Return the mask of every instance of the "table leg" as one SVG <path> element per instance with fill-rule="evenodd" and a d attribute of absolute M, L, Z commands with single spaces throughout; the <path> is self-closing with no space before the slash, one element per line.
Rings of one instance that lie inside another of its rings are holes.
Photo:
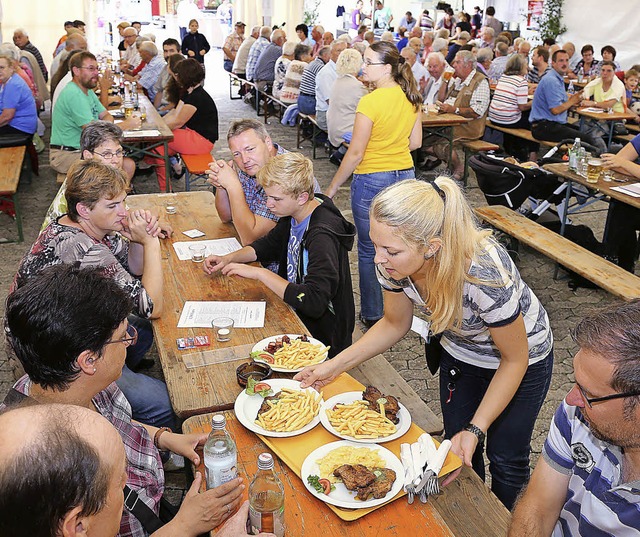
<path fill-rule="evenodd" d="M 614 121 L 608 121 L 609 125 L 610 125 L 608 141 L 607 148 L 609 151 L 611 146 L 614 130 Z"/>
<path fill-rule="evenodd" d="M 163 142 L 164 151 L 164 155 L 163 155 L 165 167 L 166 185 L 166 191 L 167 193 L 171 192 L 171 175 L 170 158 L 169 153 L 168 140 Z"/>
<path fill-rule="evenodd" d="M 454 139 L 453 141 L 454 135 L 454 131 L 452 126 L 446 128 L 447 135 L 446 137 L 449 141 L 449 152 L 448 169 L 451 170 L 452 159 L 453 151 Z"/>
<path fill-rule="evenodd" d="M 564 236 L 567 221 L 569 206 L 570 199 L 572 191 L 572 180 L 566 180 L 567 187 L 565 197 L 565 203 L 564 210 L 562 215 L 561 222 L 560 235 Z M 553 279 L 556 280 L 558 277 L 559 268 L 559 264 L 556 262 Z"/>

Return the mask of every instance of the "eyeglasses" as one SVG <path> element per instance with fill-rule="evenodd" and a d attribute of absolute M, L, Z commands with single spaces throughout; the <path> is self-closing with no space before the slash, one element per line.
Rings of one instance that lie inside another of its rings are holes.
<path fill-rule="evenodd" d="M 640 395 L 640 391 L 636 391 L 619 393 L 608 395 L 607 396 L 588 398 L 584 390 L 580 385 L 576 383 L 576 384 L 583 398 L 589 407 L 592 408 L 592 404 L 605 401 L 617 399 L 631 397 Z"/>
<path fill-rule="evenodd" d="M 123 343 L 127 347 L 137 344 L 138 334 L 136 328 L 132 325 L 128 325 L 126 332 L 127 336 L 121 339 L 107 341 L 104 345 L 115 343 Z"/>
<path fill-rule="evenodd" d="M 104 153 L 100 153 L 96 151 L 92 151 L 93 154 L 101 157 L 107 160 L 111 160 L 115 157 L 119 158 L 123 156 L 125 152 L 121 149 L 114 152 L 110 151 L 105 151 Z"/>
<path fill-rule="evenodd" d="M 368 66 L 379 65 L 385 65 L 385 62 L 372 62 L 369 60 L 364 60 L 364 64 Z"/>
<path fill-rule="evenodd" d="M 87 70 L 91 72 L 95 72 L 99 71 L 99 68 L 95 66 L 87 67 L 83 67 L 85 66 L 79 68 L 86 70 Z"/>

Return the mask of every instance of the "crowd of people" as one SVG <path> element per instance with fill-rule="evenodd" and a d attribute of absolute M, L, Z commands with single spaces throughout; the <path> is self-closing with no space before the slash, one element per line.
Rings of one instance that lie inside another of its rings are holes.
<path fill-rule="evenodd" d="M 640 396 L 640 302 L 634 301 L 586 317 L 576 328 L 575 386 L 557 410 L 541 457 L 530 481 L 529 460 L 532 431 L 550 385 L 554 358 L 553 336 L 548 314 L 501 243 L 477 224 L 461 183 L 462 163 L 454 150 L 448 177 L 419 181 L 412 152 L 420 152 L 419 169 L 432 170 L 450 157 L 443 140 L 422 134 L 422 107 L 469 119 L 454 129 L 454 141 L 481 139 L 488 119 L 497 126 L 529 129 L 536 140 L 555 141 L 578 136 L 601 152 L 606 167 L 640 178 L 640 135 L 622 149 L 608 147 L 597 121 L 580 130 L 568 121 L 567 112 L 577 105 L 624 111 L 632 105 L 640 71 L 637 65 L 623 73 L 614 48 L 606 45 L 597 60 L 592 47 L 546 42 L 536 47 L 504 31 L 493 7 L 454 14 L 450 7 L 436 23 L 425 9 L 418 17 L 405 11 L 394 37 L 394 14 L 379 0 L 370 14 L 358 0 L 351 15 L 351 31 L 337 38 L 321 26 L 297 25 L 293 42 L 282 27 L 255 26 L 245 37 L 246 24 L 237 21 L 222 45 L 223 67 L 290 106 L 286 114 L 312 114 L 327 137 L 337 169 L 323 195 L 311 160 L 274 142 L 262 122 L 246 118 L 232 121 L 225 137 L 233 161 L 212 158 L 207 175 L 216 192 L 215 207 L 222 222 L 233 222 L 243 248 L 225 256 L 207 256 L 203 272 L 258 280 L 293 308 L 315 338 L 330 346 L 330 360 L 297 374 L 303 386 L 320 387 L 400 341 L 412 327 L 414 308 L 427 320 L 419 329 L 426 342 L 426 367 L 440 375 L 440 400 L 445 430 L 454 452 L 483 478 L 487 453 L 492 491 L 513 514 L 510 535 L 604 533 L 618 535 L 640 528 L 636 507 L 638 401 Z M 36 133 L 40 108 L 49 97 L 36 81 L 51 76 L 51 168 L 67 177 L 47 214 L 40 234 L 20 263 L 6 306 L 5 336 L 25 372 L 0 405 L 0 534 L 18 536 L 92 534 L 97 527 L 106 535 L 199 535 L 222 525 L 219 536 L 244 536 L 248 506 L 240 504 L 245 485 L 240 478 L 201 494 L 198 475 L 179 508 L 169 516 L 163 503 L 164 471 L 172 453 L 196 464 L 205 436 L 173 433 L 177 424 L 164 383 L 144 374 L 153 338 L 150 321 L 164 314 L 161 242 L 174 234 L 170 226 L 148 209 L 129 210 L 125 204 L 137 167 L 154 166 L 161 190 L 184 171 L 178 155 L 212 153 L 219 139 L 217 106 L 203 86 L 209 43 L 192 18 L 180 37 L 162 42 L 162 57 L 152 34 L 141 35 L 140 23 L 120 22 L 119 77 L 147 95 L 175 136 L 168 146 L 173 169 L 165 170 L 163 149 L 139 162 L 123 155 L 123 130 L 141 127 L 139 115 L 115 124 L 110 111 L 115 74 L 89 51 L 83 21 L 67 22 L 50 71 L 23 28 L 0 47 L 0 136 Z M 612 202 L 609 254 L 632 272 L 637 245 L 638 210 Z M 356 314 L 348 253 L 357 244 L 361 323 L 369 330 L 352 345 Z M 536 160 L 538 145 L 506 137 L 504 150 L 524 160 Z M 352 224 L 331 200 L 349 178 Z M 33 515 L 30 499 L 36 494 L 52 504 Z M 567 96 L 566 81 L 587 82 L 583 90 Z M 260 98 L 246 87 L 239 88 L 248 100 Z"/>

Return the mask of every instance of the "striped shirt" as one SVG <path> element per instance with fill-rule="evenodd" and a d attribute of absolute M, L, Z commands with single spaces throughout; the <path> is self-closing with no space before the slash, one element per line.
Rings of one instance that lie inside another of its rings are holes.
<path fill-rule="evenodd" d="M 324 67 L 325 63 L 319 57 L 308 64 L 303 73 L 300 84 L 300 93 L 313 96 L 315 97 L 316 89 L 316 74 Z"/>
<path fill-rule="evenodd" d="M 550 65 L 540 74 L 537 67 L 535 65 L 529 72 L 527 76 L 529 82 L 534 84 L 538 84 L 540 82 L 541 78 L 545 76 L 551 69 Z"/>
<path fill-rule="evenodd" d="M 640 527 L 640 481 L 623 482 L 623 453 L 620 447 L 595 438 L 579 408 L 568 405 L 564 400 L 555 413 L 542 453 L 545 460 L 552 468 L 564 475 L 570 476 L 565 504 L 552 534 L 553 537 L 584 536 L 638 536 Z"/>
<path fill-rule="evenodd" d="M 246 64 L 246 79 L 250 81 L 254 81 L 256 67 L 260 56 L 264 49 L 268 46 L 270 42 L 266 38 L 261 36 L 252 45 L 249 51 Z"/>
<path fill-rule="evenodd" d="M 441 342 L 445 350 L 456 359 L 475 366 L 490 369 L 497 369 L 500 364 L 500 352 L 493 341 L 489 332 L 490 328 L 505 326 L 512 323 L 518 316 L 522 316 L 525 324 L 529 350 L 529 365 L 544 359 L 552 349 L 553 339 L 546 311 L 530 288 L 523 282 L 515 265 L 505 249 L 491 239 L 471 263 L 468 275 L 481 283 L 474 283 L 466 280 L 463 287 L 463 309 L 461 328 L 454 330 L 444 330 Z M 384 290 L 395 292 L 404 292 L 407 296 L 424 314 L 429 315 L 422 299 L 409 278 L 399 281 L 393 280 L 378 267 L 377 273 L 379 282 Z"/>
<path fill-rule="evenodd" d="M 528 102 L 528 85 L 524 76 L 520 75 L 502 75 L 499 80 L 495 90 L 494 95 L 489 108 L 489 119 L 493 122 L 501 124 L 512 124 L 518 122 L 521 118 L 522 114 L 518 106 Z"/>

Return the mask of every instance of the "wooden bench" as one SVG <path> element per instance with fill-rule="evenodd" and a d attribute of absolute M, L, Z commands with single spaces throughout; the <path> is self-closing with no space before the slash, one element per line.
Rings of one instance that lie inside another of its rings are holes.
<path fill-rule="evenodd" d="M 504 206 L 495 205 L 476 208 L 475 213 L 483 220 L 492 226 L 514 237 L 519 241 L 536 250 L 580 275 L 612 294 L 626 300 L 640 298 L 640 278 L 629 272 L 518 213 Z"/>
<path fill-rule="evenodd" d="M 316 156 L 318 146 L 317 139 L 318 135 L 323 132 L 326 133 L 317 123 L 315 115 L 309 115 L 298 112 L 297 133 L 297 148 L 300 149 L 302 143 L 306 140 L 310 140 L 312 144 L 312 154 L 314 160 L 320 158 Z M 312 127 L 312 133 L 311 137 L 305 137 L 302 131 L 303 122 L 308 122 Z"/>
<path fill-rule="evenodd" d="M 209 164 L 214 160 L 210 153 L 206 153 L 204 154 L 197 154 L 193 155 L 183 154 L 180 155 L 185 167 L 185 191 L 189 191 L 192 183 L 199 179 L 206 179 L 207 175 L 206 173 L 209 169 Z"/>
<path fill-rule="evenodd" d="M 467 141 L 460 141 L 459 144 L 463 149 L 464 155 L 464 171 L 462 179 L 464 185 L 466 186 L 468 177 L 468 160 L 471 154 L 480 152 L 481 151 L 487 152 L 488 151 L 495 151 L 499 149 L 498 145 L 482 140 L 471 140 Z"/>
<path fill-rule="evenodd" d="M 558 142 L 546 141 L 538 140 L 534 138 L 530 130 L 522 128 L 510 128 L 494 125 L 490 120 L 486 120 L 486 127 L 512 136 L 526 140 L 533 143 L 537 143 L 547 147 L 551 147 L 555 146 Z"/>
<path fill-rule="evenodd" d="M 239 95 L 233 96 L 233 87 L 241 87 L 246 81 L 237 75 L 233 73 L 229 73 L 229 84 L 230 82 L 229 91 L 229 96 L 230 100 L 238 100 L 243 98 Z"/>
<path fill-rule="evenodd" d="M 0 201 L 7 204 L 6 212 L 15 218 L 18 234 L 18 240 L 2 240 L 3 243 L 18 242 L 23 242 L 23 233 L 21 216 L 19 204 L 17 197 L 17 191 L 25 155 L 27 148 L 23 145 L 21 146 L 0 148 L 0 176 Z"/>
<path fill-rule="evenodd" d="M 264 113 L 264 121 L 266 125 L 268 122 L 268 118 L 272 116 L 270 108 L 272 106 L 277 109 L 277 113 L 275 114 L 281 121 L 285 111 L 289 105 L 278 99 L 272 95 L 265 94 Z"/>
<path fill-rule="evenodd" d="M 57 173 L 56 182 L 58 184 L 63 184 L 66 179 L 67 175 L 62 173 Z"/>

